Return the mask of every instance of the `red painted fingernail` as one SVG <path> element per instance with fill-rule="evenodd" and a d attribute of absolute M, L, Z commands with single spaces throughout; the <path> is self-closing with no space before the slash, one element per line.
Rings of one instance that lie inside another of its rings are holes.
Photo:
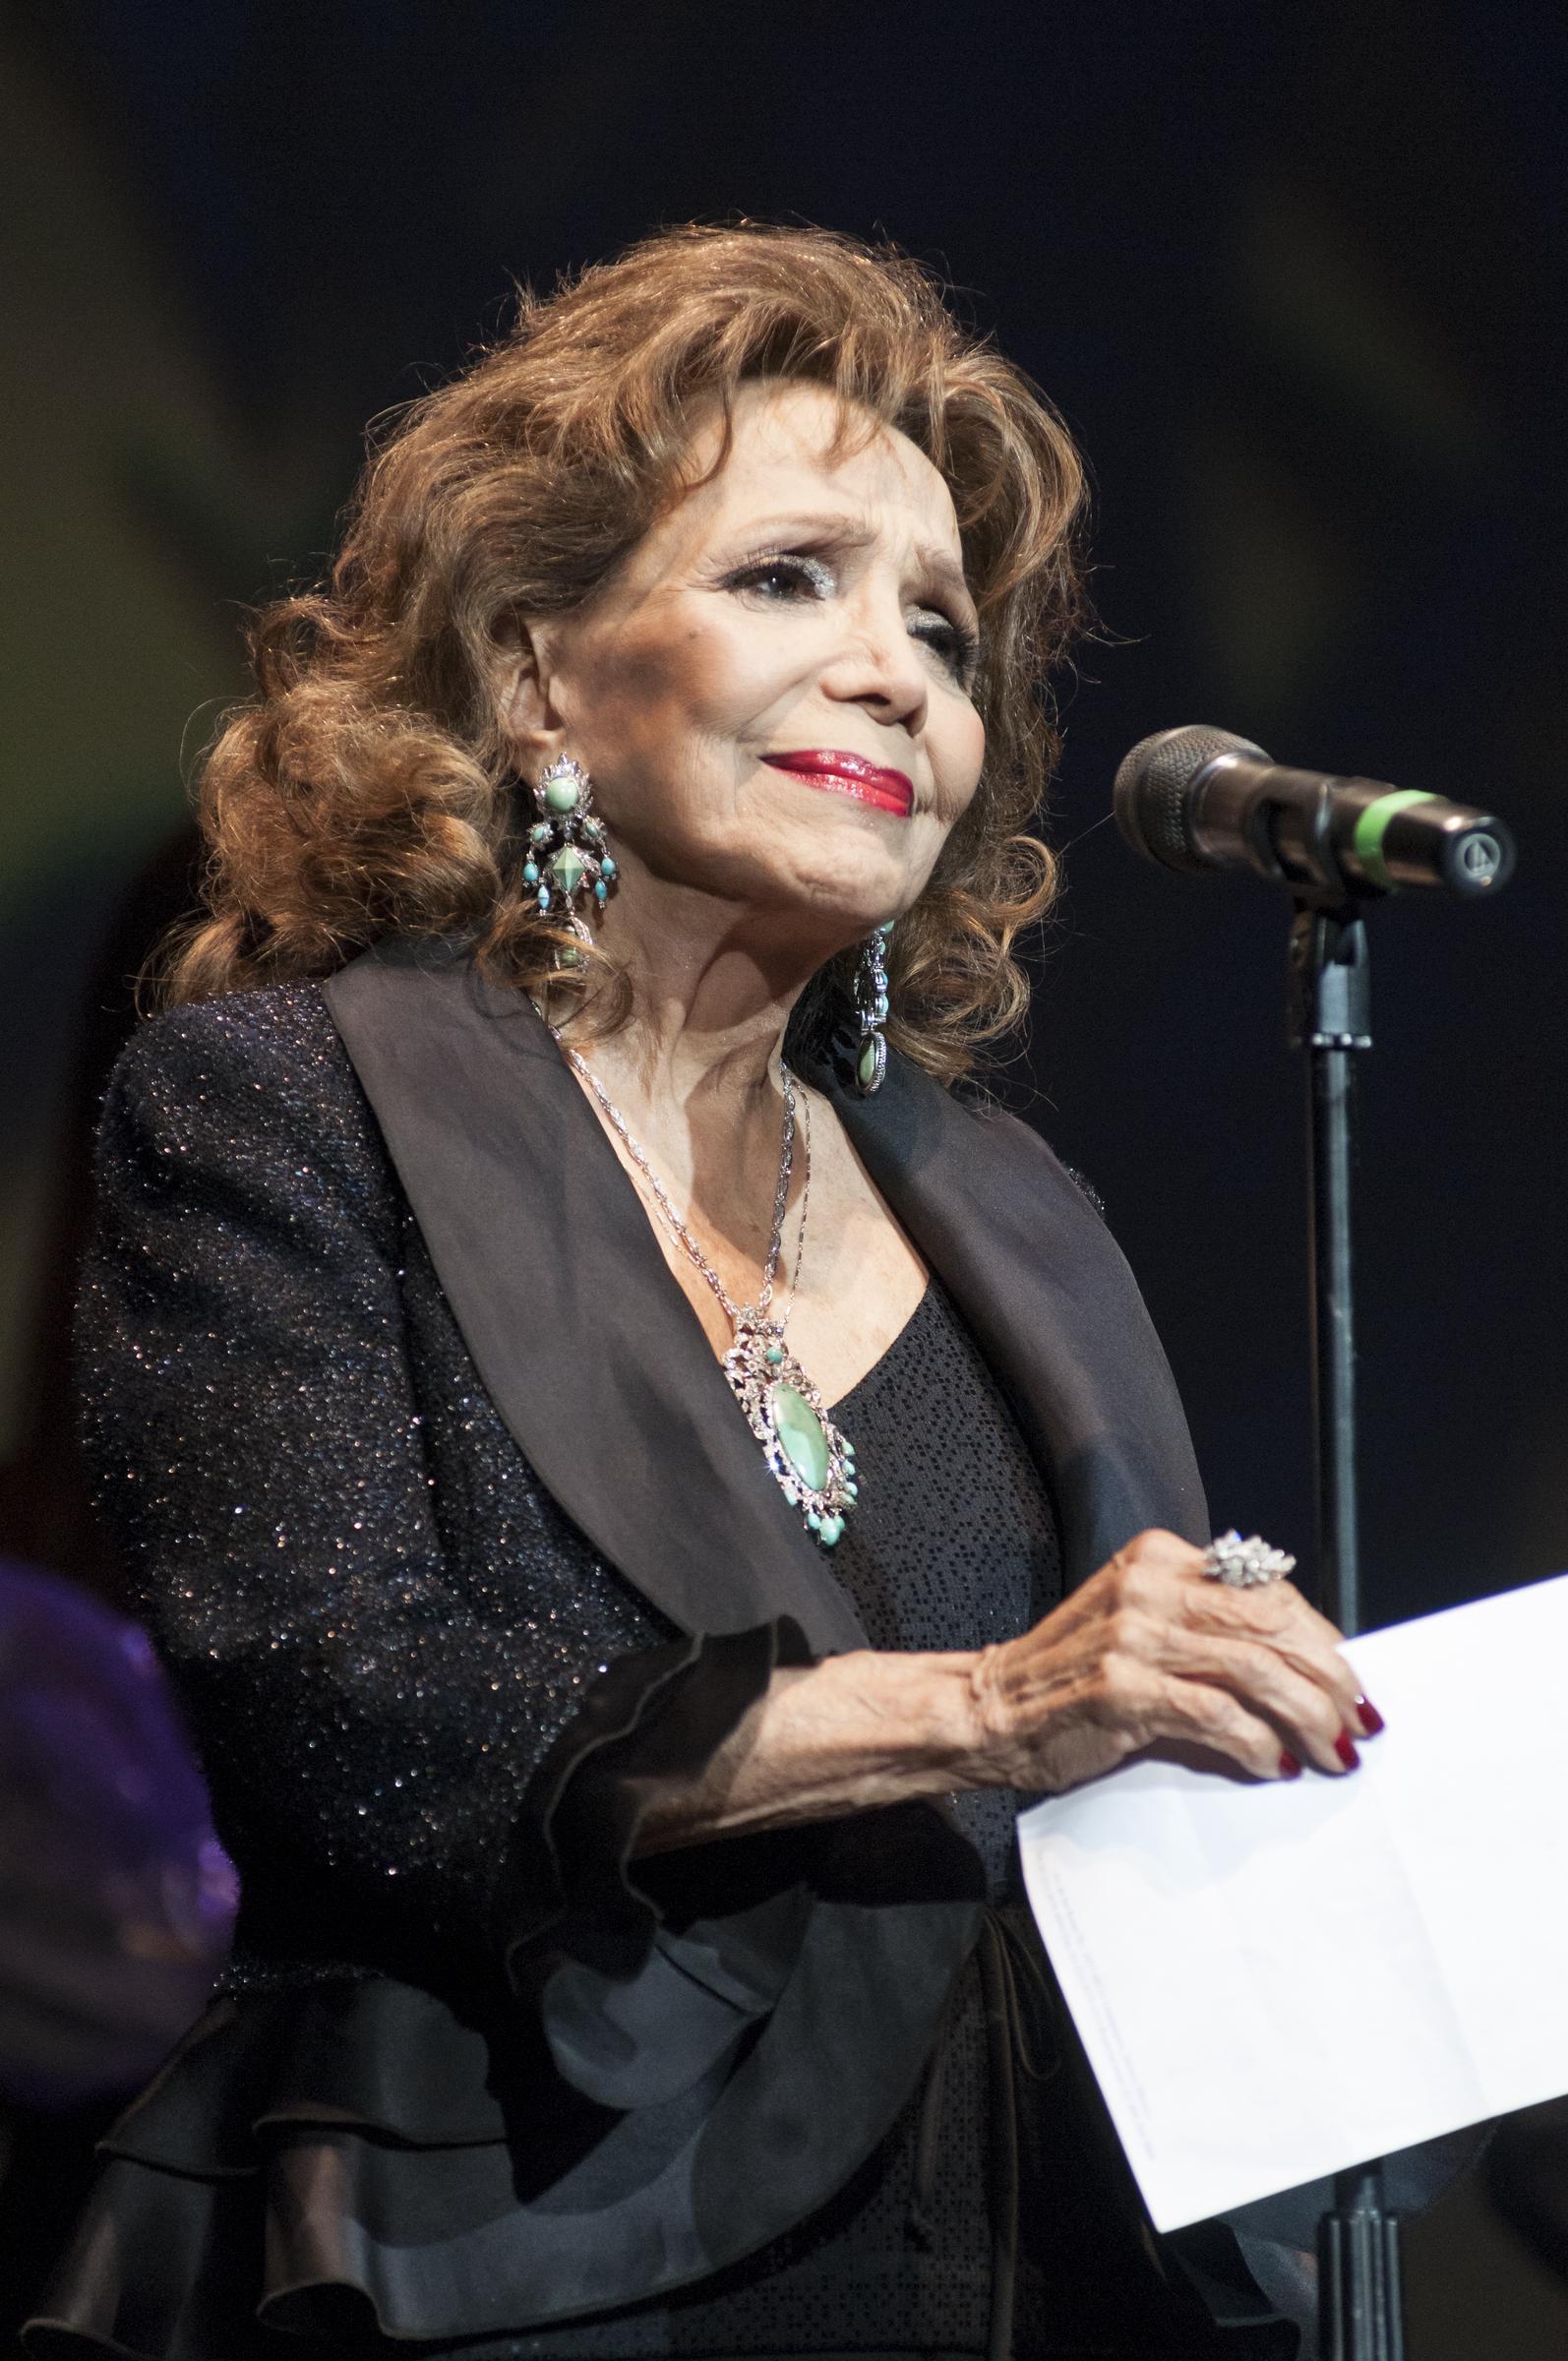
<path fill-rule="evenodd" d="M 1358 1767 L 1359 1757 L 1355 1744 L 1348 1730 L 1342 1729 L 1335 1743 L 1335 1752 L 1346 1770 L 1353 1771 Z"/>
<path fill-rule="evenodd" d="M 1360 1696 L 1356 1699 L 1357 1711 L 1366 1736 L 1375 1736 L 1385 1728 L 1385 1720 L 1367 1698 Z"/>
<path fill-rule="evenodd" d="M 1291 1752 L 1282 1750 L 1279 1758 L 1278 1775 L 1281 1779 L 1288 1780 L 1298 1778 L 1301 1774 L 1301 1764 Z"/>

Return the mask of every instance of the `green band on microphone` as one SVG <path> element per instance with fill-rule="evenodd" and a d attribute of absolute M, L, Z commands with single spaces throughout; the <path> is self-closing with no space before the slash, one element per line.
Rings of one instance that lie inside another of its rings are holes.
<path fill-rule="evenodd" d="M 1383 864 L 1382 847 L 1388 824 L 1397 814 L 1414 805 L 1437 799 L 1429 792 L 1415 790 L 1395 790 L 1373 801 L 1361 812 L 1356 823 L 1353 840 L 1354 851 L 1365 874 L 1373 883 L 1391 889 L 1393 881 Z"/>

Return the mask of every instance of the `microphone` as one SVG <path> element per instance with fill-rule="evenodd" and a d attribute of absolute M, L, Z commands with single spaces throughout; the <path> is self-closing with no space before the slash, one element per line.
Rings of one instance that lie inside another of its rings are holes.
<path fill-rule="evenodd" d="M 1117 770 L 1113 793 L 1116 819 L 1124 839 L 1145 858 L 1180 872 L 1246 868 L 1299 892 L 1343 900 L 1412 887 L 1440 888 L 1473 898 L 1496 889 L 1512 875 L 1516 853 L 1509 830 L 1489 813 L 1418 791 L 1396 789 L 1387 783 L 1279 766 L 1255 744 L 1217 728 L 1196 725 L 1158 732 L 1130 750 Z"/>

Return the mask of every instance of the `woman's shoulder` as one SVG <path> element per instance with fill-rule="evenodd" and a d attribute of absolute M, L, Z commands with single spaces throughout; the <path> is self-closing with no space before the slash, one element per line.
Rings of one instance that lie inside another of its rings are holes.
<path fill-rule="evenodd" d="M 1053 1174 L 1070 1182 L 1077 1195 L 1088 1204 L 1103 1225 L 1109 1226 L 1106 1205 L 1097 1187 L 1080 1169 L 1066 1161 L 1045 1136 L 1022 1117 L 1002 1111 L 992 1111 L 984 1120 L 994 1123 L 1004 1124 L 1027 1152 L 1038 1157 Z"/>
<path fill-rule="evenodd" d="M 105 1090 L 100 1128 L 101 1153 L 135 1142 L 159 1157 L 292 1163 L 303 1181 L 311 1166 L 382 1184 L 389 1169 L 378 1126 L 318 982 L 309 980 L 248 989 L 167 1008 L 143 1019 L 119 1055 Z"/>
<path fill-rule="evenodd" d="M 1104 1226 L 1108 1220 L 1104 1199 L 1085 1174 L 1062 1157 L 1041 1130 L 1021 1115 L 1003 1106 L 985 1088 L 963 1081 L 948 1093 L 951 1103 L 971 1119 L 974 1128 L 969 1134 L 970 1151 L 979 1156 L 995 1156 L 998 1149 L 1037 1184 L 1044 1176 L 1054 1184 L 1069 1183 L 1072 1201 L 1085 1201 Z"/>
<path fill-rule="evenodd" d="M 333 1074 L 349 1065 L 318 981 L 307 980 L 242 990 L 168 1007 L 143 1018 L 122 1050 L 115 1068 L 116 1075 L 187 1074 L 220 1086 L 232 1076 L 259 1082 L 265 1072 L 315 1068 Z"/>

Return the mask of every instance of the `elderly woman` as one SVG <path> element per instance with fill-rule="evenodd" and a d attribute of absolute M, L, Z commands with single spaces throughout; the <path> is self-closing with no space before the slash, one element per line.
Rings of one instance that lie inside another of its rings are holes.
<path fill-rule="evenodd" d="M 159 1646 L 183 1689 L 244 1893 L 232 1960 L 212 2007 L 111 2136 L 97 2196 L 30 2349 L 224 2360 L 429 2344 L 458 2355 L 1191 2355 L 1294 2350 L 1218 2226 L 1192 2269 L 1149 2228 L 1017 1898 L 1015 1806 L 1176 1739 L 1261 1780 L 1350 1769 L 1365 1713 L 1332 1631 L 1288 1585 L 1237 1592 L 1204 1578 L 1205 1511 L 1179 1406 L 1131 1278 L 1089 1197 L 1041 1141 L 973 1089 L 973 1059 L 1025 1006 L 1010 943 L 1051 898 L 1051 856 L 1027 833 L 1055 747 L 1039 685 L 1072 624 L 1078 466 L 1064 430 L 1017 370 L 962 333 L 915 268 L 817 232 L 742 229 L 662 235 L 523 312 L 514 333 L 408 414 L 372 460 L 329 587 L 263 616 L 256 700 L 227 721 L 204 772 L 211 896 L 109 1090 L 79 1348 L 90 1444 Z"/>

